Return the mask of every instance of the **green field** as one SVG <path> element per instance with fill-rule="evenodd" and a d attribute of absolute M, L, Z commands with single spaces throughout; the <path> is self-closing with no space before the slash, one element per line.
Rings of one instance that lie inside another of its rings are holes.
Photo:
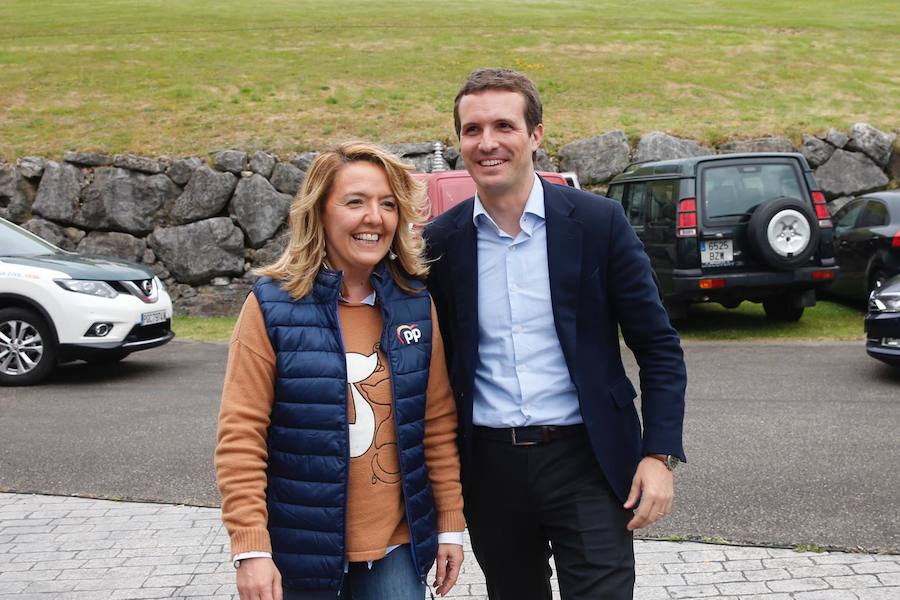
<path fill-rule="evenodd" d="M 201 317 L 179 316 L 173 318 L 172 327 L 177 339 L 210 342 L 226 342 L 230 339 L 237 317 Z"/>
<path fill-rule="evenodd" d="M 141 0 L 3 0 L 0 4 L 0 159 L 34 153 L 59 157 L 67 148 L 177 155 L 204 153 L 229 146 L 289 153 L 351 136 L 394 142 L 452 138 L 452 98 L 468 71 L 482 65 L 506 65 L 525 71 L 540 84 L 546 109 L 547 145 L 551 151 L 570 140 L 622 127 L 631 135 L 658 129 L 715 143 L 731 136 L 822 131 L 864 120 L 884 130 L 900 129 L 898 49 L 900 45 L 900 15 L 896 0 L 844 1 L 648 1 L 620 2 L 565 0 L 488 3 L 465 0 L 400 2 L 355 0 L 167 1 Z"/>
<path fill-rule="evenodd" d="M 863 310 L 828 301 L 819 301 L 815 307 L 806 309 L 803 318 L 797 323 L 772 323 L 765 318 L 761 305 L 746 302 L 734 310 L 725 309 L 716 303 L 691 306 L 688 318 L 674 324 L 684 340 L 746 340 L 755 339 L 790 340 L 815 340 L 819 339 L 842 340 L 863 340 Z M 212 318 L 192 317 L 175 317 L 173 327 L 179 339 L 203 341 L 224 342 L 229 340 L 236 318 L 220 317 Z"/>
<path fill-rule="evenodd" d="M 766 318 L 761 304 L 746 302 L 736 309 L 726 309 L 717 304 L 691 305 L 687 319 L 674 323 L 683 339 L 711 340 L 792 339 L 814 340 L 818 339 L 859 340 L 864 339 L 863 322 L 865 311 L 860 307 L 851 307 L 841 303 L 820 300 L 815 307 L 806 309 L 800 321 L 793 323 L 774 323 Z"/>

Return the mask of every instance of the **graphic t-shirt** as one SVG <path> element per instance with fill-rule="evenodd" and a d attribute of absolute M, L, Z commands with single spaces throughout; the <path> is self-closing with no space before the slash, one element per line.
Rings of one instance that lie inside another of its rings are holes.
<path fill-rule="evenodd" d="M 380 338 L 383 326 L 381 312 L 377 306 L 340 304 L 338 309 L 346 354 L 348 382 L 348 418 L 350 437 L 350 466 L 347 535 L 347 559 L 352 562 L 374 560 L 382 557 L 386 547 L 409 542 L 409 533 L 405 520 L 390 375 L 386 365 L 386 358 L 380 348 Z"/>

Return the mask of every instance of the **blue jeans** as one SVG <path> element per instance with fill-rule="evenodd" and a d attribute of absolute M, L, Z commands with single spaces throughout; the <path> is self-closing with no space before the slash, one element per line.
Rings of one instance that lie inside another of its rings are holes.
<path fill-rule="evenodd" d="M 340 594 L 341 600 L 423 600 L 425 596 L 425 585 L 418 580 L 409 545 L 405 544 L 395 549 L 381 559 L 373 562 L 371 570 L 366 562 L 350 562 L 348 571 L 345 575 Z M 322 591 L 312 591 L 283 589 L 283 600 L 334 600 L 339 597 L 337 591 L 332 590 Z"/>

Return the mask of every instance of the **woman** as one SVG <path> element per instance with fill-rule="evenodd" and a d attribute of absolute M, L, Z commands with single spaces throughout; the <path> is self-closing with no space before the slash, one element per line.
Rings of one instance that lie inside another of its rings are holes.
<path fill-rule="evenodd" d="M 216 466 L 223 514 L 237 568 L 237 584 L 242 600 L 276 599 L 290 600 L 328 598 L 422 600 L 428 571 L 437 558 L 436 593 L 444 596 L 455 583 L 462 560 L 463 519 L 454 402 L 448 383 L 438 323 L 428 294 L 418 280 L 427 274 L 420 237 L 411 230 L 424 213 L 424 193 L 401 162 L 378 146 L 351 141 L 317 156 L 290 211 L 290 240 L 280 260 L 265 268 L 244 305 L 232 338 L 219 420 Z"/>

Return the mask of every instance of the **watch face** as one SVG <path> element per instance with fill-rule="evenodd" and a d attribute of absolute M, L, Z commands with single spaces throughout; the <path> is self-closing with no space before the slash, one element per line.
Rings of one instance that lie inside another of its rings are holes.
<path fill-rule="evenodd" d="M 666 458 L 666 465 L 670 471 L 675 469 L 678 465 L 680 463 L 680 459 L 676 456 L 672 455 L 668 455 Z"/>

